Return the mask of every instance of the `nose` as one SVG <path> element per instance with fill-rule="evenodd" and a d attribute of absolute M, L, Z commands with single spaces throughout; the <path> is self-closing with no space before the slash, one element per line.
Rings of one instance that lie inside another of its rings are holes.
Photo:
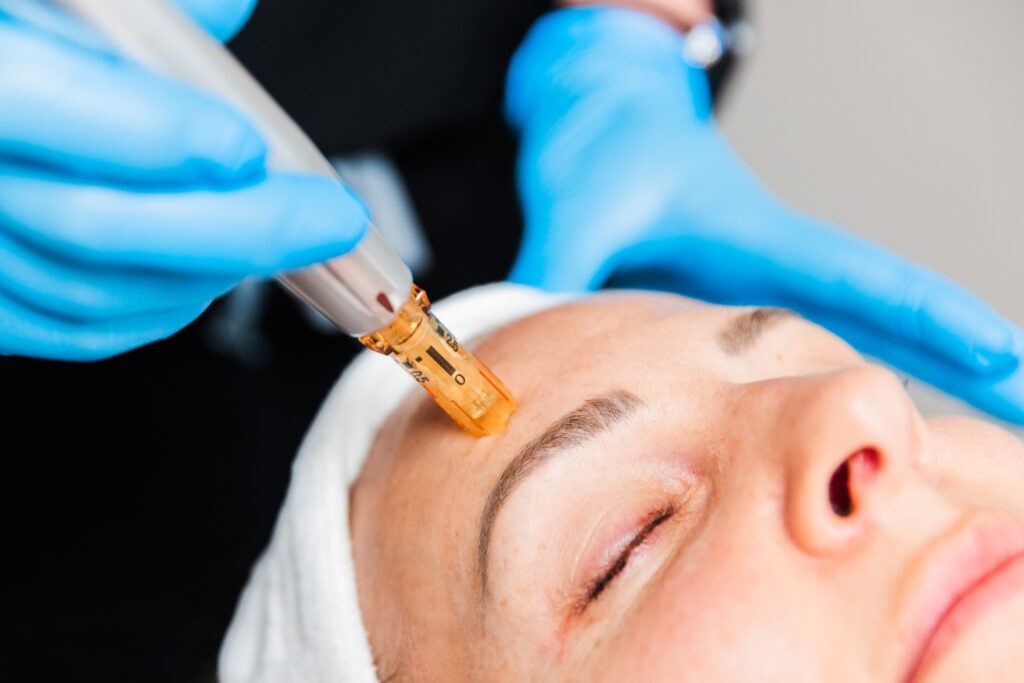
<path fill-rule="evenodd" d="M 864 540 L 913 474 L 912 461 L 922 453 L 922 421 L 898 379 L 890 372 L 877 366 L 858 365 L 822 374 L 775 379 L 760 383 L 761 406 L 774 411 L 768 446 L 778 458 L 773 476 L 782 476 L 782 513 L 786 530 L 794 544 L 810 555 L 823 556 L 844 552 Z"/>

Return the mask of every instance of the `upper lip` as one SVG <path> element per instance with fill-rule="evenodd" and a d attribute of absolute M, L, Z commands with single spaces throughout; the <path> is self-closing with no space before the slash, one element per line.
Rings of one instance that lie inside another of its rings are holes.
<path fill-rule="evenodd" d="M 911 572 L 909 598 L 901 613 L 900 632 L 904 640 L 909 642 L 904 681 L 911 681 L 918 672 L 932 638 L 952 609 L 988 576 L 1013 560 L 1024 555 L 1024 526 L 1005 520 L 971 517 L 958 524 L 948 533 L 944 535 L 925 553 Z"/>

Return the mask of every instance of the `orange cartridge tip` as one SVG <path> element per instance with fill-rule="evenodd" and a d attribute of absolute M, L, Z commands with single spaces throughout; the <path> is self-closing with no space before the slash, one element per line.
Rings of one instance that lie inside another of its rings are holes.
<path fill-rule="evenodd" d="M 481 361 L 467 351 L 461 344 L 430 311 L 430 303 L 424 291 L 413 284 L 410 296 L 387 327 L 359 338 L 360 342 L 372 350 L 391 357 L 433 396 L 438 405 L 457 423 L 473 436 L 480 437 L 498 434 L 506 427 L 510 415 L 515 409 L 515 400 L 503 384 Z"/>

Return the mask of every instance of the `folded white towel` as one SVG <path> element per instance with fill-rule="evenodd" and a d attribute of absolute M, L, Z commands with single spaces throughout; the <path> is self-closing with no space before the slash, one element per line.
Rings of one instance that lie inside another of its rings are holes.
<path fill-rule="evenodd" d="M 220 683 L 328 683 L 377 680 L 358 604 L 348 522 L 348 489 L 357 476 L 378 430 L 405 396 L 416 386 L 392 360 L 368 351 L 360 355 L 342 375 L 326 399 L 302 443 L 292 469 L 290 485 L 269 545 L 256 565 L 243 592 L 219 654 Z M 566 300 L 567 296 L 557 296 L 505 282 L 470 289 L 436 304 L 436 314 L 462 342 L 487 333 L 507 323 Z"/>

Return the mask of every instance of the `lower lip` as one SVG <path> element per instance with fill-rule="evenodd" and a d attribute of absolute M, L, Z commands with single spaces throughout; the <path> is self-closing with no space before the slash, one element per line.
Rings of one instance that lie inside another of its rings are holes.
<path fill-rule="evenodd" d="M 955 602 L 938 623 L 929 640 L 913 678 L 914 682 L 927 673 L 932 664 L 941 659 L 955 644 L 962 634 L 970 628 L 991 610 L 997 609 L 1013 595 L 1024 589 L 1024 553 L 1005 563 L 983 578 Z"/>

